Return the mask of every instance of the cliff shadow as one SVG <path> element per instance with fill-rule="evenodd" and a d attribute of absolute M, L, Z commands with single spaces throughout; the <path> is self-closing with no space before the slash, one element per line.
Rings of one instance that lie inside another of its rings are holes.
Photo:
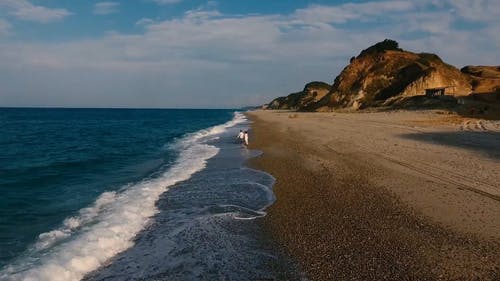
<path fill-rule="evenodd" d="M 457 131 L 453 132 L 443 132 L 421 133 L 402 134 L 400 137 L 413 140 L 436 144 L 456 147 L 480 153 L 485 156 L 492 159 L 500 160 L 500 132 L 486 131 Z"/>
<path fill-rule="evenodd" d="M 449 95 L 430 97 L 423 95 L 408 97 L 397 100 L 387 106 L 379 108 L 379 111 L 406 110 L 410 111 L 431 110 L 439 110 L 443 114 L 456 114 L 459 116 L 466 118 L 484 119 L 491 120 L 500 120 L 500 93 L 483 93 L 479 94 L 471 94 L 467 96 L 457 97 Z"/>

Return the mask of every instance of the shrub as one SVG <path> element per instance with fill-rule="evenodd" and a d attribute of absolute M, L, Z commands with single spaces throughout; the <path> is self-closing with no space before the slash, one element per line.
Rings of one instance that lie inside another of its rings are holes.
<path fill-rule="evenodd" d="M 399 43 L 396 41 L 389 39 L 385 39 L 384 41 L 376 43 L 376 44 L 362 51 L 358 57 L 360 57 L 366 55 L 378 53 L 383 52 L 389 50 L 401 51 L 403 50 L 399 48 Z"/>

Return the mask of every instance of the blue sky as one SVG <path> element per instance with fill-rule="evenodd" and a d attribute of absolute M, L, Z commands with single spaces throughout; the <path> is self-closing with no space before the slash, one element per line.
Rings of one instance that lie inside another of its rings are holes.
<path fill-rule="evenodd" d="M 209 1 L 187 0 L 124 0 L 104 1 L 82 0 L 0 0 L 0 106 L 133 107 L 233 107 L 263 103 L 274 97 L 301 89 L 310 80 L 322 80 L 330 83 L 353 55 L 357 55 L 360 50 L 386 38 L 396 39 L 404 49 L 437 53 L 447 62 L 459 67 L 469 64 L 500 64 L 500 0 L 437 0 L 329 1 L 231 0 Z"/>

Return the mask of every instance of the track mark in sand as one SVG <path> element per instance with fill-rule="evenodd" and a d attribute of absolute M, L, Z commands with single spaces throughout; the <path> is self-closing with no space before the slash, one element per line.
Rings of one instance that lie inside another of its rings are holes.
<path fill-rule="evenodd" d="M 484 127 L 487 131 L 500 132 L 500 121 L 498 120 L 482 120 L 484 121 L 483 124 Z"/>
<path fill-rule="evenodd" d="M 476 129 L 480 130 L 481 131 L 485 131 L 486 129 L 482 123 L 481 121 L 477 121 L 476 124 Z"/>
<path fill-rule="evenodd" d="M 401 129 L 418 132 L 423 132 L 421 128 L 413 125 L 393 124 L 395 123 L 393 123 L 374 120 L 354 120 L 355 122 L 353 128 L 357 128 L 360 123 L 362 123 L 369 126 L 377 128 L 394 128 Z M 335 117 L 335 119 L 343 120 L 352 122 L 353 120 L 343 117 Z"/>
<path fill-rule="evenodd" d="M 383 158 L 386 160 L 422 174 L 455 187 L 459 189 L 468 190 L 498 201 L 500 201 L 500 192 L 499 188 L 488 183 L 476 180 L 473 180 L 468 177 L 455 172 L 453 172 L 431 165 L 424 163 L 420 161 L 420 165 L 411 164 L 385 155 L 376 155 Z M 413 162 L 419 162 L 418 160 Z"/>
<path fill-rule="evenodd" d="M 458 128 L 462 131 L 483 132 L 500 132 L 500 121 L 496 120 L 465 120 Z"/>
<path fill-rule="evenodd" d="M 374 153 L 369 153 L 378 158 L 382 158 L 391 163 L 396 164 L 405 168 L 421 174 L 425 176 L 459 189 L 471 191 L 497 201 L 500 201 L 500 188 L 487 182 L 475 179 L 471 179 L 467 176 L 445 169 L 439 167 L 425 162 L 413 159 L 411 164 L 407 162 L 393 158 L 384 154 Z M 336 154 L 343 154 L 328 145 L 323 145 L 327 150 Z"/>

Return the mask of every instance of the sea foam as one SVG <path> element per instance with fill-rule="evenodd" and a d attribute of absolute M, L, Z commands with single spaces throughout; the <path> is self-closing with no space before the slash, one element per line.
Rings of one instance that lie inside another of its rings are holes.
<path fill-rule="evenodd" d="M 207 160 L 216 155 L 220 151 L 217 147 L 204 143 L 209 139 L 231 127 L 246 120 L 242 113 L 235 113 L 234 118 L 229 122 L 190 134 L 175 142 L 174 147 L 180 151 L 179 157 L 173 165 L 160 176 L 127 186 L 118 192 L 105 192 L 90 206 L 79 211 L 78 215 L 65 219 L 60 228 L 39 235 L 39 239 L 25 257 L 6 267 L 0 274 L 0 280 L 9 280 L 42 281 L 46 280 L 59 281 L 81 280 L 85 275 L 105 264 L 110 258 L 132 246 L 135 235 L 148 225 L 150 218 L 158 212 L 155 203 L 158 199 L 170 186 L 190 178 L 192 174 L 204 169 Z"/>

